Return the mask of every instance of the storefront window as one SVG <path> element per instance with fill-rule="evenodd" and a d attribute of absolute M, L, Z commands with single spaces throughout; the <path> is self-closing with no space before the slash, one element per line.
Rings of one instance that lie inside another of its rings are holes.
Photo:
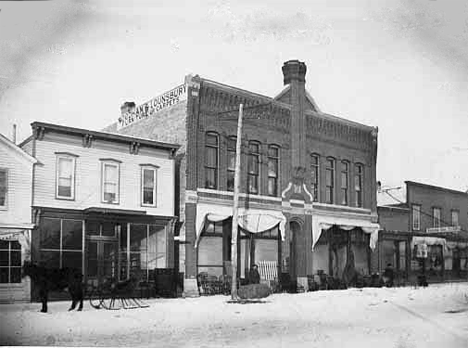
<path fill-rule="evenodd" d="M 40 229 L 40 239 L 41 261 L 46 267 L 55 268 L 70 267 L 82 270 L 83 246 L 83 224 L 82 220 L 47 218 L 43 218 Z"/>
<path fill-rule="evenodd" d="M 0 243 L 0 283 L 21 283 L 21 244 L 17 241 L 5 241 L 1 240 Z"/>

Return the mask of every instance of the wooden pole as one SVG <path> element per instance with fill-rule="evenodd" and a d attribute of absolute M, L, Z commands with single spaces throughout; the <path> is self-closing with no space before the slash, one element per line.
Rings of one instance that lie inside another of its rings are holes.
<path fill-rule="evenodd" d="M 240 186 L 240 162 L 241 158 L 242 126 L 243 108 L 243 104 L 240 104 L 239 109 L 239 113 L 237 133 L 236 146 L 236 160 L 235 165 L 234 186 L 233 209 L 232 228 L 231 251 L 232 280 L 231 295 L 231 299 L 235 301 L 238 300 L 237 289 L 237 250 L 238 222 L 238 205 Z"/>

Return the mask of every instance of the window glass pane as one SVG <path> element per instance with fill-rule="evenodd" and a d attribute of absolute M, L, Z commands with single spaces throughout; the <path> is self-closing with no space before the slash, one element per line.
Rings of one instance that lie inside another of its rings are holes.
<path fill-rule="evenodd" d="M 236 161 L 235 153 L 231 152 L 228 152 L 228 169 L 235 170 L 235 159 Z"/>
<path fill-rule="evenodd" d="M 9 283 L 9 268 L 0 268 L 0 283 Z"/>
<path fill-rule="evenodd" d="M 115 236 L 115 234 L 116 224 L 111 222 L 103 222 L 102 225 L 102 235 L 111 237 Z"/>
<path fill-rule="evenodd" d="M 60 252 L 58 251 L 41 251 L 41 263 L 44 267 L 49 268 L 59 268 L 60 266 Z"/>
<path fill-rule="evenodd" d="M 147 249 L 147 225 L 134 224 L 130 224 L 130 250 L 133 251 L 146 251 Z"/>
<path fill-rule="evenodd" d="M 326 185 L 329 186 L 333 186 L 333 175 L 331 171 L 332 170 L 327 170 L 326 173 Z"/>
<path fill-rule="evenodd" d="M 73 161 L 74 160 L 67 158 L 59 158 L 59 177 L 62 178 L 70 178 L 72 177 L 73 165 L 72 167 Z"/>
<path fill-rule="evenodd" d="M 213 134 L 206 134 L 205 139 L 205 141 L 206 145 L 217 146 L 218 144 L 218 139 L 217 135 Z"/>
<path fill-rule="evenodd" d="M 1 252 L 0 250 L 0 266 L 9 266 L 9 251 L 2 250 Z"/>
<path fill-rule="evenodd" d="M 278 161 L 275 159 L 269 159 L 268 166 L 268 175 L 271 176 L 276 177 L 278 172 Z"/>
<path fill-rule="evenodd" d="M 120 238 L 120 247 L 121 251 L 125 251 L 128 249 L 127 242 L 127 224 L 123 224 L 121 225 Z"/>
<path fill-rule="evenodd" d="M 70 220 L 62 219 L 62 249 L 78 250 L 82 250 L 82 221 L 78 220 Z"/>
<path fill-rule="evenodd" d="M 9 248 L 10 243 L 9 241 L 1 240 L 0 241 L 0 249 L 4 249 L 8 250 Z"/>
<path fill-rule="evenodd" d="M 205 162 L 207 166 L 212 167 L 216 167 L 217 165 L 217 148 L 213 148 L 210 147 L 206 148 L 206 157 Z"/>
<path fill-rule="evenodd" d="M 40 234 L 40 247 L 44 249 L 60 249 L 60 219 L 44 218 L 41 225 Z"/>
<path fill-rule="evenodd" d="M 105 164 L 105 181 L 107 182 L 116 183 L 118 174 L 117 166 L 108 164 Z"/>
<path fill-rule="evenodd" d="M 234 189 L 234 172 L 229 171 L 227 174 L 227 190 L 229 191 L 233 191 Z"/>
<path fill-rule="evenodd" d="M 342 188 L 347 188 L 348 184 L 348 177 L 347 173 L 343 173 L 342 171 L 341 176 L 341 184 Z"/>
<path fill-rule="evenodd" d="M 268 180 L 268 194 L 274 196 L 278 195 L 277 194 L 277 182 L 276 178 L 271 178 L 271 176 Z"/>
<path fill-rule="evenodd" d="M 14 267 L 10 269 L 10 283 L 21 283 L 21 268 L 19 267 Z"/>
<path fill-rule="evenodd" d="M 100 235 L 100 223 L 95 221 L 86 221 L 86 234 L 89 235 Z"/>
<path fill-rule="evenodd" d="M 217 185 L 216 184 L 216 171 L 215 169 L 205 168 L 205 187 L 208 188 L 215 189 Z"/>
<path fill-rule="evenodd" d="M 154 178 L 155 170 L 151 169 L 144 169 L 143 174 L 143 182 L 144 188 L 149 188 L 152 190 L 154 187 L 155 182 Z"/>
<path fill-rule="evenodd" d="M 120 253 L 120 280 L 127 279 L 127 275 L 128 263 L 127 253 L 126 252 L 124 253 Z"/>
<path fill-rule="evenodd" d="M 223 255 L 222 246 L 223 238 L 219 237 L 205 237 L 201 237 L 198 248 L 198 264 L 202 266 L 223 266 Z"/>
<path fill-rule="evenodd" d="M 0 171 L 0 206 L 5 206 L 6 202 L 7 184 L 7 175 L 6 171 Z"/>
<path fill-rule="evenodd" d="M 62 256 L 62 267 L 75 268 L 81 270 L 82 270 L 82 252 L 73 252 L 63 251 Z"/>
<path fill-rule="evenodd" d="M 11 249 L 20 250 L 21 250 L 21 244 L 17 241 L 11 241 L 10 243 Z"/>
<path fill-rule="evenodd" d="M 145 189 L 143 193 L 143 204 L 146 204 L 150 205 L 154 204 L 154 194 L 153 189 Z"/>
<path fill-rule="evenodd" d="M 135 276 L 139 278 L 142 276 L 142 269 L 146 269 L 146 260 L 142 258 L 140 253 L 131 253 L 130 256 L 130 276 Z"/>
<path fill-rule="evenodd" d="M 268 150 L 268 155 L 271 157 L 278 157 L 279 153 L 278 148 L 273 146 L 270 146 Z"/>
<path fill-rule="evenodd" d="M 10 254 L 10 266 L 21 266 L 21 251 L 11 251 Z"/>
<path fill-rule="evenodd" d="M 167 238 L 165 226 L 149 225 L 148 252 L 148 269 L 161 268 L 166 268 L 166 256 Z"/>

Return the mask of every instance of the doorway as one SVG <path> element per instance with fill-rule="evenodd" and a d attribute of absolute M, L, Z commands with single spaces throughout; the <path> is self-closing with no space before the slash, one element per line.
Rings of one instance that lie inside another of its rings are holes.
<path fill-rule="evenodd" d="M 87 283 L 96 286 L 101 284 L 107 280 L 118 278 L 118 244 L 116 240 L 89 239 L 87 242 L 87 268 L 86 266 Z"/>
<path fill-rule="evenodd" d="M 296 279 L 297 275 L 297 261 L 298 263 L 297 256 L 297 248 L 298 240 L 301 230 L 301 226 L 298 222 L 294 221 L 291 221 L 289 226 L 290 228 L 290 238 L 289 247 L 290 253 L 289 268 L 289 272 L 291 279 Z"/>

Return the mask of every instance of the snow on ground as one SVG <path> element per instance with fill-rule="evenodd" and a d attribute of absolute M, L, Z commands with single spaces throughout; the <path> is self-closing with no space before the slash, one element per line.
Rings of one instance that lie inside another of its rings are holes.
<path fill-rule="evenodd" d="M 68 312 L 69 302 L 53 302 L 49 304 L 49 313 L 40 313 L 40 303 L 0 305 L 0 345 L 95 346 L 143 346 L 176 347 L 345 347 L 411 348 L 438 346 L 468 348 L 468 283 L 434 284 L 427 288 L 374 288 L 311 292 L 300 294 L 275 294 L 265 299 L 265 303 L 249 304 L 230 304 L 228 296 L 217 296 L 182 299 L 149 299 L 150 308 L 112 311 L 92 309 L 87 301 L 83 312 Z"/>

